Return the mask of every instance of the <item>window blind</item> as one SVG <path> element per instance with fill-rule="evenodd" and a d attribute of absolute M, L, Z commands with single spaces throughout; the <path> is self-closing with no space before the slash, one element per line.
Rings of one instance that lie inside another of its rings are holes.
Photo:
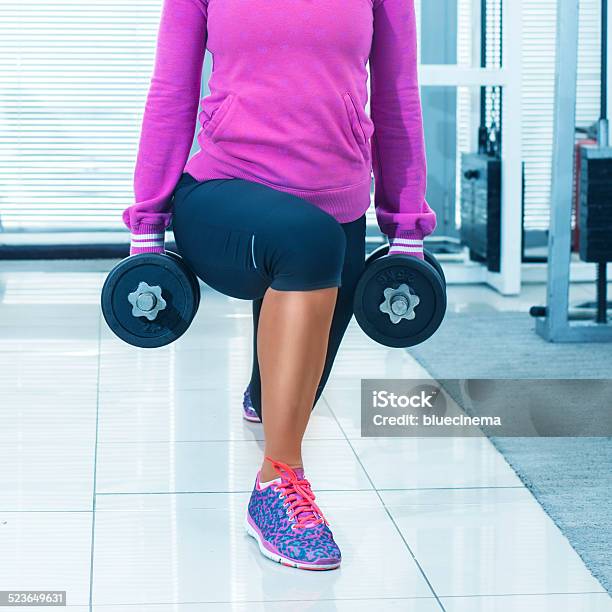
<path fill-rule="evenodd" d="M 111 0 L 83 2 L 74 0 L 2 0 L 0 6 L 0 231 L 83 230 L 125 229 L 120 219 L 120 211 L 132 202 L 132 177 L 141 119 L 153 64 L 155 43 L 161 7 L 158 0 Z"/>
<path fill-rule="evenodd" d="M 540 0 L 523 2 L 523 90 L 522 103 L 523 159 L 525 163 L 525 225 L 527 229 L 547 229 L 549 225 L 551 186 L 551 170 L 553 143 L 553 125 L 556 29 L 556 10 L 557 0 Z M 600 51 L 600 0 L 580 0 L 577 108 L 576 124 L 583 126 L 593 123 L 599 117 Z"/>

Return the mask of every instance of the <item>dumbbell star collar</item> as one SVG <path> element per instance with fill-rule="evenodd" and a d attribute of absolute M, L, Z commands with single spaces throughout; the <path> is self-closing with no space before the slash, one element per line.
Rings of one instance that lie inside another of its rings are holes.
<path fill-rule="evenodd" d="M 393 324 L 397 324 L 402 320 L 412 320 L 416 317 L 415 308 L 420 304 L 420 298 L 416 295 L 412 293 L 408 285 L 402 284 L 396 289 L 389 287 L 383 291 L 385 299 L 379 306 L 381 312 L 388 314 L 390 319 Z"/>
<path fill-rule="evenodd" d="M 128 295 L 128 300 L 132 305 L 132 316 L 137 317 L 145 317 L 150 321 L 154 321 L 160 311 L 165 309 L 167 305 L 162 296 L 161 287 L 157 286 L 150 286 L 145 282 L 140 282 L 136 290 Z"/>

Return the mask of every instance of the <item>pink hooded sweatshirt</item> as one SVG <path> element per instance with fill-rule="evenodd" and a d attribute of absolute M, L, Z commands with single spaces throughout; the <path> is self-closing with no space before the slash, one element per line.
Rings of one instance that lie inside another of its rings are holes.
<path fill-rule="evenodd" d="M 426 202 L 426 162 L 417 68 L 414 0 L 165 0 L 159 28 L 154 70 L 147 98 L 134 176 L 135 203 L 124 211 L 123 220 L 132 233 L 132 253 L 163 251 L 164 231 L 172 219 L 172 193 L 184 171 L 200 181 L 217 178 L 239 178 L 264 184 L 305 199 L 343 223 L 357 219 L 369 208 L 372 171 L 375 179 L 375 206 L 380 230 L 407 251 L 420 256 L 423 238 L 435 229 L 435 215 Z M 206 47 L 213 55 L 213 69 L 209 82 L 210 94 L 200 101 L 202 66 Z M 200 124 L 197 153 L 188 161 L 197 117 Z M 370 116 L 364 111 L 368 98 L 366 62 L 370 61 Z"/>

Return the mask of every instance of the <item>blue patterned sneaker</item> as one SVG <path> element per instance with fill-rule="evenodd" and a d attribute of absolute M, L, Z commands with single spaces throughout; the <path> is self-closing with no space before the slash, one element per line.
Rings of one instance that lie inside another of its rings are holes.
<path fill-rule="evenodd" d="M 325 518 L 314 501 L 315 497 L 301 467 L 293 469 L 285 464 L 266 457 L 280 476 L 269 483 L 261 485 L 259 472 L 256 479 L 255 486 L 248 507 L 246 526 L 247 533 L 256 540 L 263 555 L 281 564 L 299 569 L 318 570 L 327 570 L 339 567 L 341 560 L 341 554 Z"/>
<path fill-rule="evenodd" d="M 250 422 L 261 422 L 261 421 L 257 413 L 253 407 L 251 398 L 250 393 L 250 386 L 247 386 L 243 396 L 243 418 Z"/>

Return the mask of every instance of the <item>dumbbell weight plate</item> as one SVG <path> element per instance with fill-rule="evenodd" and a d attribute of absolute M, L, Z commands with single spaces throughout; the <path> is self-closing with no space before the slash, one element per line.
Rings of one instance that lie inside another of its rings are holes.
<path fill-rule="evenodd" d="M 146 253 L 131 256 L 124 259 L 110 272 L 103 286 L 101 302 L 103 315 L 110 328 L 119 338 L 132 345 L 144 348 L 154 348 L 164 346 L 176 340 L 187 330 L 197 311 L 197 294 L 190 278 L 189 271 L 184 264 L 171 256 L 159 254 Z M 133 307 L 127 297 L 139 287 L 143 281 L 152 287 L 157 286 L 161 287 L 161 294 L 166 303 L 166 307 L 158 312 L 154 320 L 150 321 L 145 317 L 132 315 Z"/>
<path fill-rule="evenodd" d="M 416 345 L 428 339 L 439 327 L 444 317 L 446 309 L 446 292 L 441 278 L 432 266 L 416 258 L 406 255 L 395 255 L 387 257 L 381 257 L 369 263 L 357 286 L 354 301 L 354 311 L 357 322 L 368 336 L 382 345 L 399 348 L 404 348 Z M 420 302 L 414 309 L 415 317 L 411 320 L 403 319 L 396 323 L 392 322 L 389 314 L 381 311 L 380 306 L 385 300 L 385 289 L 396 289 L 402 285 L 408 285 L 412 294 L 418 296 Z"/>
<path fill-rule="evenodd" d="M 375 249 L 366 259 L 366 267 L 374 261 L 382 257 L 387 255 L 389 250 L 389 244 L 383 244 Z"/>
<path fill-rule="evenodd" d="M 181 256 L 171 251 L 166 250 L 165 253 L 168 256 L 174 259 L 184 265 L 188 275 L 192 283 L 197 299 L 197 306 L 199 307 L 200 302 L 201 298 L 201 293 L 200 286 L 197 275 L 186 264 Z"/>
<path fill-rule="evenodd" d="M 424 248 L 424 260 L 428 263 L 433 266 L 443 280 L 445 287 L 446 285 L 446 279 L 442 268 L 436 257 L 428 250 Z M 389 245 L 385 244 L 374 250 L 366 259 L 366 266 L 376 260 L 387 255 L 389 251 Z"/>
<path fill-rule="evenodd" d="M 446 279 L 442 267 L 437 259 L 431 252 L 424 248 L 424 258 L 426 262 L 433 266 L 440 276 L 442 280 L 445 287 L 446 287 Z"/>

